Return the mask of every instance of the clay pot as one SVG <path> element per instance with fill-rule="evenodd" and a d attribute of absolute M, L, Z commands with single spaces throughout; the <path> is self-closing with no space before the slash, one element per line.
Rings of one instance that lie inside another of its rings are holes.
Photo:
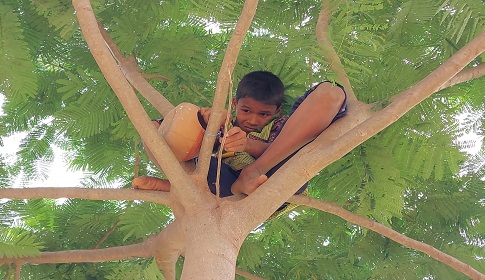
<path fill-rule="evenodd" d="M 180 161 L 186 161 L 194 158 L 198 156 L 204 134 L 204 130 L 199 121 L 197 114 L 200 108 L 195 105 L 190 103 L 181 103 L 169 112 L 164 118 L 158 130 L 162 135 L 176 157 Z"/>

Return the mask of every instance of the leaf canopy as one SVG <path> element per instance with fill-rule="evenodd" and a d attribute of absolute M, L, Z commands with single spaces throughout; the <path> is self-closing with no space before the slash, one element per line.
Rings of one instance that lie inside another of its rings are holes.
<path fill-rule="evenodd" d="M 485 272 L 484 254 L 485 226 L 485 151 L 483 142 L 485 105 L 484 95 L 485 79 L 480 78 L 439 91 L 395 123 L 319 173 L 310 183 L 310 195 L 341 205 L 353 212 L 372 219 L 410 237 L 427 243 L 466 262 L 481 272 Z M 0 133 L 3 138 L 20 132 L 23 136 L 14 162 L 0 157 L 0 185 L 7 188 L 18 175 L 25 181 L 45 177 L 53 155 L 52 146 L 56 145 L 66 151 L 71 168 L 93 174 L 79 184 L 87 187 L 128 186 L 133 178 L 136 152 L 142 152 L 140 173 L 162 176 L 148 160 L 136 131 L 98 68 L 82 37 L 70 1 L 5 1 L 0 4 L 0 92 L 5 98 L 0 119 Z M 386 106 L 394 95 L 421 80 L 485 28 L 485 3 L 480 0 L 389 0 L 330 1 L 333 12 L 329 35 L 359 100 L 373 104 L 376 110 Z M 147 1 L 92 0 L 96 15 L 125 55 L 134 55 L 143 73 L 162 76 L 167 79 L 149 79 L 150 83 L 174 104 L 189 102 L 206 107 L 211 105 L 218 71 L 229 39 L 242 7 L 241 1 L 224 0 L 192 1 L 186 0 Z M 301 207 L 287 215 L 263 224 L 248 237 L 240 252 L 238 267 L 270 279 L 465 279 L 462 275 L 420 253 L 413 251 L 377 234 L 326 213 Z M 38 252 L 93 248 L 110 228 L 116 228 L 100 246 L 107 247 L 137 242 L 162 229 L 173 217 L 169 208 L 142 202 L 68 200 L 62 203 L 47 199 L 27 201 L 10 200 L 0 203 L 0 256 L 36 256 Z M 297 1 L 260 1 L 256 16 L 244 43 L 232 78 L 234 85 L 246 73 L 253 70 L 269 70 L 280 76 L 286 87 L 287 98 L 285 108 L 315 82 L 336 79 L 316 41 L 315 26 L 322 2 L 309 0 Z M 23 271 L 26 279 L 162 279 L 154 260 L 136 260 L 96 264 L 26 265 Z M 151 118 L 160 117 L 147 101 L 141 100 Z M 9 268 L 4 264 L 0 269 L 0 277 L 5 278 Z M 478 136 L 472 140 L 462 140 L 462 136 L 471 133 Z M 483 63 L 483 53 L 469 67 Z M 472 156 L 463 150 L 472 147 L 477 151 Z"/>

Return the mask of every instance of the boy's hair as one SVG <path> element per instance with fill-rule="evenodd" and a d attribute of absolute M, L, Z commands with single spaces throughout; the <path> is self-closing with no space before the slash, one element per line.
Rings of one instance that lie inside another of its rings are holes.
<path fill-rule="evenodd" d="M 283 102 L 284 98 L 284 86 L 281 80 L 277 76 L 270 72 L 266 71 L 255 71 L 247 74 L 241 79 L 238 85 L 236 92 L 236 101 L 242 98 L 249 97 L 268 105 L 275 105 L 279 108 Z"/>

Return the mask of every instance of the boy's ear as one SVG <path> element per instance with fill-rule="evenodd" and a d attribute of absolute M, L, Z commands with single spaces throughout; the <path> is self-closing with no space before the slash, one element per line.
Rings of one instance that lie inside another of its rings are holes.
<path fill-rule="evenodd" d="M 237 102 L 236 98 L 234 97 L 232 100 L 231 106 L 233 110 L 235 110 Z"/>

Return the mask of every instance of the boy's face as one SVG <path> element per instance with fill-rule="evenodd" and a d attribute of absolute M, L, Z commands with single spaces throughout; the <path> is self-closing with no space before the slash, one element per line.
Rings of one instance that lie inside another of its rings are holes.
<path fill-rule="evenodd" d="M 237 102 L 235 98 L 233 100 L 233 107 L 235 108 L 237 125 L 244 131 L 247 133 L 260 130 L 270 121 L 274 118 L 274 116 L 280 113 L 281 108 L 274 105 L 268 105 L 264 103 L 258 101 L 250 97 L 246 97 L 238 100 Z"/>

